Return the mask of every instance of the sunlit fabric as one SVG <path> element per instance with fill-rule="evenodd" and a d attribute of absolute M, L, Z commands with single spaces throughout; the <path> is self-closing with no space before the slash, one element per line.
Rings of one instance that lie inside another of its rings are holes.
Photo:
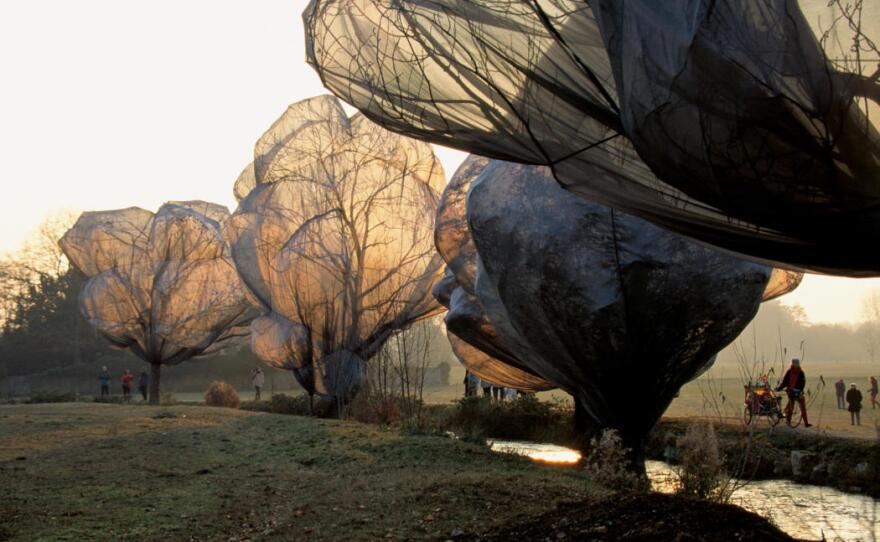
<path fill-rule="evenodd" d="M 863 104 L 880 101 L 880 83 L 859 71 L 839 71 L 839 63 L 828 61 L 797 0 L 758 2 L 751 0 L 675 0 L 663 2 L 479 0 L 312 0 L 304 13 L 308 57 L 326 87 L 387 128 L 417 138 L 509 161 L 552 166 L 554 175 L 566 189 L 698 240 L 786 267 L 853 276 L 880 275 L 880 253 L 864 248 L 880 242 L 880 135 Z"/>
<path fill-rule="evenodd" d="M 482 171 L 472 171 L 474 178 L 466 199 L 466 216 L 472 241 L 446 244 L 446 239 L 461 239 L 459 231 L 445 232 L 441 226 L 455 221 L 438 221 L 438 246 L 466 246 L 471 242 L 477 255 L 471 294 L 456 280 L 452 294 L 447 293 L 455 276 L 451 269 L 435 291 L 441 299 L 449 298 L 449 330 L 482 355 L 493 358 L 487 369 L 494 375 L 508 375 L 511 368 L 539 378 L 549 386 L 558 386 L 574 396 L 580 421 L 588 432 L 610 427 L 618 429 L 627 446 L 640 451 L 642 441 L 683 384 L 710 366 L 716 354 L 736 337 L 754 317 L 772 274 L 771 267 L 741 259 L 670 233 L 643 220 L 562 191 L 547 168 L 491 160 Z M 455 311 L 479 313 L 480 318 L 462 319 L 455 329 Z M 470 368 L 470 352 L 455 351 Z M 452 263 L 463 251 L 443 254 Z M 496 353 L 516 352 L 514 359 Z"/>
<path fill-rule="evenodd" d="M 803 273 L 779 268 L 775 268 L 772 273 L 770 279 L 764 292 L 762 301 L 768 301 L 782 296 L 795 290 L 800 284 L 804 275 Z"/>
<path fill-rule="evenodd" d="M 466 207 L 466 195 L 473 182 L 492 160 L 471 154 L 458 169 L 443 192 L 438 209 L 434 236 L 436 248 L 447 264 L 446 273 L 441 281 L 434 287 L 434 296 L 448 309 L 445 319 L 447 334 L 456 357 L 472 372 L 484 380 L 496 385 L 515 388 L 522 391 L 541 391 L 557 387 L 527 369 L 524 363 L 499 338 L 488 315 L 474 293 L 478 256 L 467 224 Z M 495 319 L 503 318 L 503 314 L 494 314 Z"/>
<path fill-rule="evenodd" d="M 429 293 L 442 272 L 442 262 L 432 244 L 434 216 L 445 176 L 429 145 L 384 130 L 361 115 L 348 118 L 335 97 L 321 96 L 293 104 L 256 143 L 253 163 L 243 171 L 233 189 L 240 201 L 229 228 L 234 263 L 247 286 L 260 303 L 264 314 L 252 323 L 252 349 L 266 364 L 289 369 L 308 392 L 343 398 L 356 391 L 363 377 L 364 364 L 392 334 L 418 320 L 438 313 L 442 309 Z"/>
<path fill-rule="evenodd" d="M 117 348 L 129 348 L 139 357 L 152 364 L 176 364 L 191 358 L 212 353 L 249 333 L 248 325 L 255 312 L 237 275 L 223 232 L 229 213 L 225 207 L 200 201 L 166 203 L 155 214 L 139 208 L 83 213 L 72 228 L 61 238 L 60 244 L 71 263 L 89 277 L 80 294 L 81 311 L 95 329 Z"/>

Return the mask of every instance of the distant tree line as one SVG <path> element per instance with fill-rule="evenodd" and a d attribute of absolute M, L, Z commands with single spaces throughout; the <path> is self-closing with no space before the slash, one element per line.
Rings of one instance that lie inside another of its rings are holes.
<path fill-rule="evenodd" d="M 771 363 L 798 356 L 817 362 L 874 362 L 880 360 L 880 295 L 872 293 L 863 300 L 863 321 L 857 325 L 845 324 L 810 323 L 803 308 L 797 305 L 784 305 L 784 299 L 764 303 L 753 321 L 733 344 L 719 354 L 718 361 L 722 363 L 738 361 L 736 349 L 741 349 L 749 360 L 764 361 Z"/>

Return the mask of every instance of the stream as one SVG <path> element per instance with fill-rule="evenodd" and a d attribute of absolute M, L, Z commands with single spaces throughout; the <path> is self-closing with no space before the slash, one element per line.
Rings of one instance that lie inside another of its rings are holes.
<path fill-rule="evenodd" d="M 731 502 L 770 520 L 779 528 L 793 537 L 820 540 L 824 537 L 828 540 L 841 539 L 847 541 L 880 542 L 880 501 L 867 496 L 845 493 L 830 487 L 800 484 L 786 480 L 763 480 L 746 483 L 734 491 Z M 523 455 L 540 462 L 566 464 L 576 463 L 581 457 L 578 451 L 556 445 L 514 441 L 489 440 L 489 445 L 493 451 Z M 674 492 L 675 471 L 672 465 L 659 461 L 646 461 L 646 469 L 654 490 L 667 493 Z"/>

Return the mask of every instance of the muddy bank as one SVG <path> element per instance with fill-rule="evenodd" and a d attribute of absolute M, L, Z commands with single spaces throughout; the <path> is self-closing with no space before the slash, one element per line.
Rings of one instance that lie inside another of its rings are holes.
<path fill-rule="evenodd" d="M 721 450 L 735 476 L 749 480 L 784 479 L 810 484 L 830 486 L 843 491 L 880 497 L 880 439 L 868 440 L 827 436 L 811 432 L 780 427 L 770 430 L 763 428 L 754 431 L 750 436 L 742 425 L 715 424 Z M 691 420 L 663 420 L 655 429 L 647 443 L 647 458 L 675 463 L 678 456 L 676 441 L 685 431 Z"/>
<path fill-rule="evenodd" d="M 735 506 L 709 503 L 671 495 L 649 493 L 588 499 L 582 502 L 560 505 L 557 509 L 517 524 L 492 531 L 482 536 L 461 536 L 462 540 L 479 540 L 505 542 L 512 540 L 558 541 L 563 540 L 594 541 L 598 542 L 625 540 L 636 542 L 655 542 L 674 541 L 678 542 L 779 541 L 795 540 L 762 518 Z"/>

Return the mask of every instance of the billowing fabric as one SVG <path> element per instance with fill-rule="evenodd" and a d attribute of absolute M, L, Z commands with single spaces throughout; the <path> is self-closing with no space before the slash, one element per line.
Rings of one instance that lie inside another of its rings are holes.
<path fill-rule="evenodd" d="M 79 296 L 81 311 L 95 329 L 117 348 L 129 348 L 142 359 L 152 364 L 176 364 L 191 358 L 209 354 L 247 335 L 254 310 L 236 273 L 222 232 L 229 214 L 225 207 L 200 201 L 166 203 L 156 214 L 137 208 L 83 213 L 72 228 L 62 237 L 60 244 L 71 263 L 89 277 Z"/>
<path fill-rule="evenodd" d="M 445 320 L 449 340 L 456 356 L 467 369 L 482 379 L 495 385 L 514 388 L 524 391 L 540 391 L 557 387 L 527 369 L 525 364 L 517 358 L 525 352 L 520 348 L 516 354 L 503 344 L 483 306 L 475 295 L 475 286 L 478 256 L 467 224 L 466 207 L 466 196 L 472 184 L 492 160 L 471 154 L 459 167 L 442 194 L 438 208 L 434 237 L 437 250 L 447 264 L 444 277 L 434 288 L 433 293 L 435 298 L 448 309 Z M 503 310 L 498 310 L 494 316 L 496 320 L 503 318 Z"/>
<path fill-rule="evenodd" d="M 866 96 L 880 102 L 880 84 L 862 75 L 837 71 L 825 56 L 796 0 L 677 0 L 658 2 L 547 0 L 312 0 L 304 12 L 308 57 L 326 87 L 387 128 L 428 141 L 510 161 L 551 166 L 558 181 L 568 190 L 710 244 L 788 267 L 853 276 L 880 275 L 880 252 L 864 249 L 880 242 L 880 135 L 855 98 Z"/>
<path fill-rule="evenodd" d="M 778 268 L 774 268 L 770 278 L 763 294 L 762 301 L 768 301 L 782 296 L 795 290 L 800 284 L 803 278 L 804 274 L 800 272 Z"/>
<path fill-rule="evenodd" d="M 539 377 L 519 357 L 530 351 L 519 336 L 516 341 L 516 356 L 502 341 L 491 322 L 492 316 L 502 323 L 506 322 L 506 312 L 503 305 L 497 307 L 492 315 L 488 315 L 475 293 L 478 256 L 467 222 L 466 199 L 468 190 L 492 160 L 471 155 L 462 164 L 453 176 L 443 193 L 438 207 L 434 242 L 447 264 L 446 273 L 434 288 L 434 295 L 448 310 L 445 320 L 449 338 L 456 356 L 470 371 L 495 384 L 527 391 L 540 391 L 557 387 L 553 383 Z M 762 296 L 763 300 L 773 299 L 794 290 L 800 282 L 803 273 L 774 269 Z M 714 361 L 714 355 L 692 376 L 695 378 L 710 368 Z M 517 175 L 530 175 L 530 167 L 516 170 Z M 516 333 L 507 326 L 508 334 Z"/>
<path fill-rule="evenodd" d="M 465 299 L 481 308 L 498 344 L 516 355 L 515 362 L 490 355 L 490 350 L 450 326 L 450 331 L 483 355 L 465 352 L 465 365 L 507 377 L 506 365 L 566 390 L 573 396 L 586 429 L 618 428 L 627 446 L 639 450 L 642 441 L 683 384 L 710 366 L 716 353 L 738 336 L 757 311 L 773 270 L 767 266 L 741 259 L 667 232 L 640 219 L 568 193 L 559 187 L 548 168 L 493 161 L 477 176 L 467 195 L 467 219 L 477 256 L 472 298 L 458 285 L 450 296 L 450 316 Z M 449 291 L 449 272 L 443 288 Z"/>
<path fill-rule="evenodd" d="M 254 160 L 237 179 L 233 193 L 241 199 L 228 229 L 233 259 L 241 277 L 264 311 L 252 324 L 252 347 L 257 356 L 269 365 L 290 369 L 308 392 L 334 396 L 348 396 L 362 381 L 364 364 L 392 334 L 418 320 L 438 313 L 442 309 L 429 293 L 442 272 L 442 260 L 434 252 L 432 240 L 434 216 L 445 176 L 429 145 L 388 132 L 359 114 L 349 119 L 335 97 L 321 96 L 293 104 L 256 143 Z"/>

